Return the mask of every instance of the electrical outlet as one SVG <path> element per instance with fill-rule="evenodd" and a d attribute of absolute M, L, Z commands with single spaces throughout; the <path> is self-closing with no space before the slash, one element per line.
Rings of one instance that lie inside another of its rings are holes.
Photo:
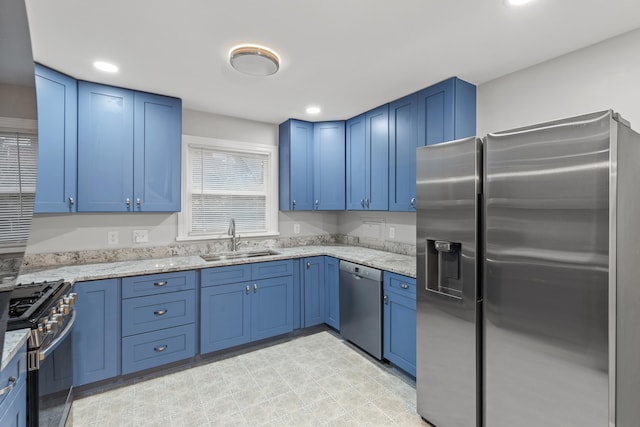
<path fill-rule="evenodd" d="M 134 230 L 133 233 L 133 242 L 136 243 L 146 243 L 149 241 L 148 230 Z"/>
<path fill-rule="evenodd" d="M 299 223 L 295 223 L 294 226 L 294 234 L 299 234 L 300 232 L 300 225 Z"/>
<path fill-rule="evenodd" d="M 389 227 L 389 237 L 390 239 L 394 239 L 395 237 L 395 227 Z"/>
<path fill-rule="evenodd" d="M 109 231 L 107 234 L 107 243 L 110 245 L 118 244 L 119 240 L 119 232 L 117 231 Z"/>

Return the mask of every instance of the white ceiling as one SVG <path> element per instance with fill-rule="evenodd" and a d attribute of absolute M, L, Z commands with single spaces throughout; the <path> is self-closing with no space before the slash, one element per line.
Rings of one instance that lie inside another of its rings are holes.
<path fill-rule="evenodd" d="M 473 83 L 478 84 L 631 30 L 640 27 L 640 2 L 636 0 L 538 0 L 516 9 L 506 7 L 502 0 L 256 0 L 120 0 L 98 1 L 76 0 L 26 0 L 35 60 L 77 78 L 179 97 L 185 108 L 279 124 L 289 117 L 311 120 L 345 119 L 454 75 Z M 280 72 L 272 76 L 263 78 L 240 75 L 229 66 L 227 57 L 231 47 L 246 42 L 260 43 L 277 51 L 282 60 Z M 115 62 L 120 68 L 118 75 L 107 75 L 93 69 L 92 62 L 99 59 Z M 322 106 L 322 114 L 311 117 L 304 112 L 310 103 Z"/>

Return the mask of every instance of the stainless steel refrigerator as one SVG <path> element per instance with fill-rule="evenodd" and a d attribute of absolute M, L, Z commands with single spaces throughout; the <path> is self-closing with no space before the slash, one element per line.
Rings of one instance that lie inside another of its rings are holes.
<path fill-rule="evenodd" d="M 419 415 L 437 427 L 604 427 L 638 427 L 640 417 L 640 137 L 612 110 L 488 135 L 484 139 L 470 138 L 417 149 L 417 406 Z"/>

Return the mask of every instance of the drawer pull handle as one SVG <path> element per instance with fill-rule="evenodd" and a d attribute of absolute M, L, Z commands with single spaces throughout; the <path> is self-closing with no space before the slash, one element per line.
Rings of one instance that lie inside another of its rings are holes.
<path fill-rule="evenodd" d="M 154 286 L 160 287 L 164 287 L 163 286 L 167 285 L 167 281 L 161 281 L 160 282 L 156 282 L 155 281 Z"/>
<path fill-rule="evenodd" d="M 8 385 L 0 390 L 0 396 L 7 394 L 14 388 L 17 382 L 17 379 L 14 377 L 9 377 L 8 380 Z"/>
<path fill-rule="evenodd" d="M 409 289 L 409 285 L 403 283 L 399 285 L 401 286 L 400 287 L 403 289 Z"/>
<path fill-rule="evenodd" d="M 154 311 L 154 315 L 159 316 L 161 316 L 167 313 L 168 310 L 166 309 L 162 309 L 164 310 L 160 310 Z"/>
<path fill-rule="evenodd" d="M 167 349 L 168 346 L 166 345 L 162 345 L 164 346 L 155 347 L 154 350 L 156 352 L 162 352 Z"/>

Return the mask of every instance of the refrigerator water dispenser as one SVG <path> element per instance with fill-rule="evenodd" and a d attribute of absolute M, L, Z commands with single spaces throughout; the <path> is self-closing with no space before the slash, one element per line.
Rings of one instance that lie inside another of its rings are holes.
<path fill-rule="evenodd" d="M 434 240 L 428 239 L 426 247 L 426 289 L 457 298 L 462 298 L 461 261 L 461 243 L 439 240 Z"/>

